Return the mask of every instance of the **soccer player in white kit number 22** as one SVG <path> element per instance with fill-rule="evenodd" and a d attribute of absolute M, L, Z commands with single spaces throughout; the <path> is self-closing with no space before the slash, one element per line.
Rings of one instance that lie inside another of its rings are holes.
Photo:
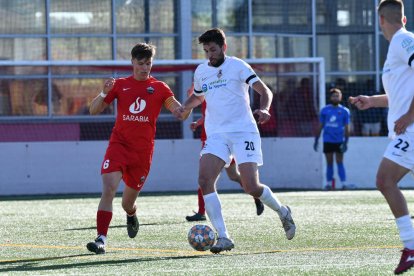
<path fill-rule="evenodd" d="M 376 185 L 386 199 L 395 219 L 402 243 L 404 247 L 400 261 L 393 273 L 400 274 L 410 269 L 414 264 L 414 231 L 406 200 L 398 186 L 398 182 L 409 172 L 414 170 L 414 67 L 414 34 L 405 30 L 406 18 L 404 14 L 404 6 L 402 0 L 382 0 L 378 6 L 379 24 L 384 36 L 390 43 L 385 63 L 383 69 L 382 80 L 386 95 L 350 97 L 350 102 L 362 110 L 374 107 L 388 107 L 388 126 L 389 136 L 392 140 L 386 150 L 377 172 Z"/>

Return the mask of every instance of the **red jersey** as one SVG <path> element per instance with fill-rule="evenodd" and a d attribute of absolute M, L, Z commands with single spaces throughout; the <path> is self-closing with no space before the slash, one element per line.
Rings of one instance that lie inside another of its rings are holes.
<path fill-rule="evenodd" d="M 156 121 L 163 105 L 167 99 L 174 96 L 173 92 L 170 89 L 165 83 L 151 77 L 144 81 L 138 81 L 132 76 L 128 76 L 130 77 L 117 79 L 113 88 L 104 99 L 105 103 L 109 104 L 115 99 L 117 99 L 117 115 L 115 124 L 110 139 L 110 143 L 120 143 L 125 145 L 132 150 L 145 151 L 153 151 L 156 128 Z"/>
<path fill-rule="evenodd" d="M 207 140 L 206 132 L 205 131 L 204 122 L 201 126 L 201 132 L 200 139 L 203 143 L 204 142 Z M 203 101 L 201 107 L 201 113 L 202 117 L 205 117 L 206 105 L 206 101 Z"/>

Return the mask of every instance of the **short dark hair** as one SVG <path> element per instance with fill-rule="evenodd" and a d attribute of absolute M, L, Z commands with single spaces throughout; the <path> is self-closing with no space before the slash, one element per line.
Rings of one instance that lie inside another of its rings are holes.
<path fill-rule="evenodd" d="M 401 23 L 401 20 L 404 15 L 404 5 L 402 1 L 403 0 L 381 0 L 377 8 L 378 14 L 385 17 L 386 20 L 391 23 Z"/>
<path fill-rule="evenodd" d="M 199 44 L 207 44 L 211 42 L 215 42 L 217 44 L 221 47 L 226 43 L 226 37 L 224 31 L 218 28 L 214 28 L 208 30 L 198 37 Z"/>
<path fill-rule="evenodd" d="M 131 51 L 131 55 L 132 59 L 138 59 L 136 60 L 146 59 L 153 58 L 151 57 L 155 56 L 156 48 L 154 45 L 145 43 L 138 43 L 133 47 Z"/>
<path fill-rule="evenodd" d="M 340 95 L 342 95 L 342 93 L 340 89 L 336 88 L 332 88 L 329 90 L 329 94 L 331 97 L 332 94 L 337 93 Z"/>

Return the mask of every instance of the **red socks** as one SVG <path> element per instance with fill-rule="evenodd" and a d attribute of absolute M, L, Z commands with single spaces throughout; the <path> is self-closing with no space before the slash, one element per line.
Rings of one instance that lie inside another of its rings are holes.
<path fill-rule="evenodd" d="M 100 210 L 98 210 L 97 213 L 97 231 L 98 235 L 102 235 L 107 236 L 107 234 L 112 217 L 112 212 Z"/>
<path fill-rule="evenodd" d="M 198 188 L 198 206 L 199 208 L 198 213 L 204 215 L 205 213 L 205 204 L 202 191 L 201 188 Z"/>

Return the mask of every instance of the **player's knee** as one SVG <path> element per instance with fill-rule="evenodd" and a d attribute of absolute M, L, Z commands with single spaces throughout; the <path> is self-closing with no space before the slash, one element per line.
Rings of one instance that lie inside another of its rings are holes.
<path fill-rule="evenodd" d="M 241 183 L 241 180 L 240 175 L 236 174 L 228 174 L 229 179 L 232 181 L 236 182 Z"/>
<path fill-rule="evenodd" d="M 115 185 L 108 184 L 104 184 L 103 186 L 103 190 L 102 195 L 104 197 L 112 197 L 112 199 L 115 195 L 117 190 L 117 186 Z"/>
<path fill-rule="evenodd" d="M 390 181 L 387 181 L 387 180 L 383 175 L 379 174 L 376 177 L 376 185 L 377 189 L 383 193 L 390 187 Z"/>
<path fill-rule="evenodd" d="M 263 188 L 262 190 L 259 185 L 243 185 L 243 187 L 246 193 L 252 196 L 257 198 L 261 196 L 263 192 Z"/>
<path fill-rule="evenodd" d="M 198 179 L 199 186 L 203 189 L 203 188 L 208 186 L 209 182 L 209 178 L 203 175 L 200 175 Z"/>
<path fill-rule="evenodd" d="M 128 202 L 124 200 L 122 202 L 122 207 L 125 212 L 129 214 L 132 213 L 134 213 L 136 208 L 135 207 L 135 202 Z"/>

